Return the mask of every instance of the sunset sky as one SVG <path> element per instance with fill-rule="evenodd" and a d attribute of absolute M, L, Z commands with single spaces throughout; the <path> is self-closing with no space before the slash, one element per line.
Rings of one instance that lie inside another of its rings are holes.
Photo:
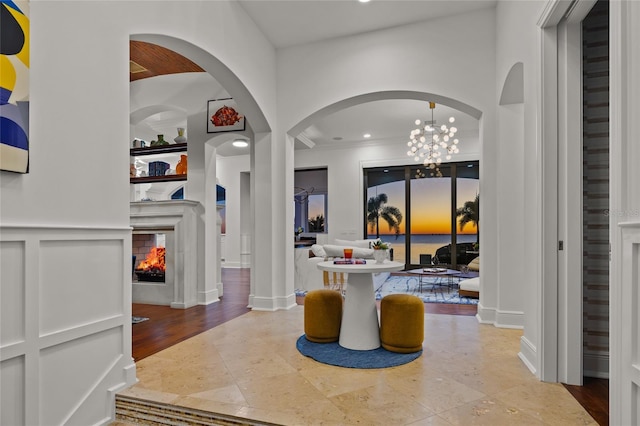
<path fill-rule="evenodd" d="M 320 215 L 324 216 L 324 195 L 310 195 L 308 199 L 308 215 L 309 219 L 313 219 Z"/>
<path fill-rule="evenodd" d="M 450 202 L 450 178 L 443 178 L 411 179 L 411 187 L 412 209 L 411 213 L 412 225 L 411 234 L 451 234 Z M 403 220 L 400 227 L 400 234 L 406 233 L 405 224 L 405 212 L 404 181 L 398 181 L 370 188 L 368 192 L 368 198 L 381 193 L 386 193 L 388 197 L 388 205 L 396 207 L 403 213 Z M 458 186 L 457 207 L 462 207 L 466 201 L 474 200 L 479 190 L 479 181 L 475 179 L 458 179 Z M 475 225 L 468 223 L 461 233 L 458 225 L 458 234 L 475 234 L 477 231 Z M 394 234 L 389 229 L 386 222 L 382 221 L 380 225 L 380 234 Z"/>

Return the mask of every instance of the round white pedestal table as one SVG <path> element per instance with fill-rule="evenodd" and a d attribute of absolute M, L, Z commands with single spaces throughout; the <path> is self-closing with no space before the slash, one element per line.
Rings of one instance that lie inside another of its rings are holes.
<path fill-rule="evenodd" d="M 354 350 L 371 350 L 380 347 L 379 328 L 378 317 L 375 300 L 375 292 L 373 286 L 373 273 L 398 271 L 404 269 L 404 264 L 386 260 L 382 264 L 375 263 L 374 259 L 367 259 L 367 264 L 335 264 L 331 261 L 318 262 L 317 267 L 323 271 L 348 273 L 348 279 L 339 340 L 339 344 L 343 347 Z"/>

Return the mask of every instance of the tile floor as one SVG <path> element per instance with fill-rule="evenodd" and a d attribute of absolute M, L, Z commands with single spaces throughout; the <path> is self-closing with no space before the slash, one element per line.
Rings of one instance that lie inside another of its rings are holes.
<path fill-rule="evenodd" d="M 120 394 L 196 409 L 287 425 L 598 425 L 562 385 L 539 382 L 517 357 L 521 330 L 501 329 L 478 323 L 475 317 L 434 314 L 425 314 L 425 338 L 423 355 L 409 364 L 388 369 L 358 370 L 325 365 L 303 356 L 296 349 L 295 342 L 303 332 L 303 305 L 287 311 L 269 312 L 253 311 L 137 362 L 138 383 Z"/>

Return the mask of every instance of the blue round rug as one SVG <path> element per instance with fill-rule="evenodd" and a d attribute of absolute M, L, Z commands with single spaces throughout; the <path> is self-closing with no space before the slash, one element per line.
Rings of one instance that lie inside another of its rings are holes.
<path fill-rule="evenodd" d="M 296 346 L 300 353 L 322 363 L 337 366 L 349 368 L 372 369 L 392 367 L 408 363 L 416 359 L 422 354 L 422 350 L 414 353 L 410 353 L 406 354 L 391 352 L 381 347 L 373 350 L 353 350 L 342 347 L 337 342 L 327 343 L 317 343 L 308 341 L 303 334 L 297 341 Z"/>

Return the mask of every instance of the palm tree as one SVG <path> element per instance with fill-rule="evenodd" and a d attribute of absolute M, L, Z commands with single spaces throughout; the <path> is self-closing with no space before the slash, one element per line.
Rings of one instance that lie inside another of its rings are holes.
<path fill-rule="evenodd" d="M 462 207 L 456 210 L 456 217 L 460 217 L 460 231 L 462 231 L 467 223 L 471 223 L 475 225 L 477 229 L 477 243 L 479 243 L 479 194 L 477 194 L 474 201 L 466 201 Z"/>
<path fill-rule="evenodd" d="M 375 227 L 376 237 L 379 237 L 379 219 L 382 218 L 389 224 L 389 230 L 395 230 L 396 238 L 398 237 L 400 231 L 399 226 L 402 221 L 402 214 L 398 208 L 386 205 L 388 198 L 386 194 L 382 193 L 374 197 L 369 198 L 367 205 L 367 223 L 369 224 L 371 232 Z"/>
<path fill-rule="evenodd" d="M 324 230 L 324 217 L 321 213 L 314 218 L 312 218 L 308 220 L 309 230 L 311 232 L 323 232 Z"/>

